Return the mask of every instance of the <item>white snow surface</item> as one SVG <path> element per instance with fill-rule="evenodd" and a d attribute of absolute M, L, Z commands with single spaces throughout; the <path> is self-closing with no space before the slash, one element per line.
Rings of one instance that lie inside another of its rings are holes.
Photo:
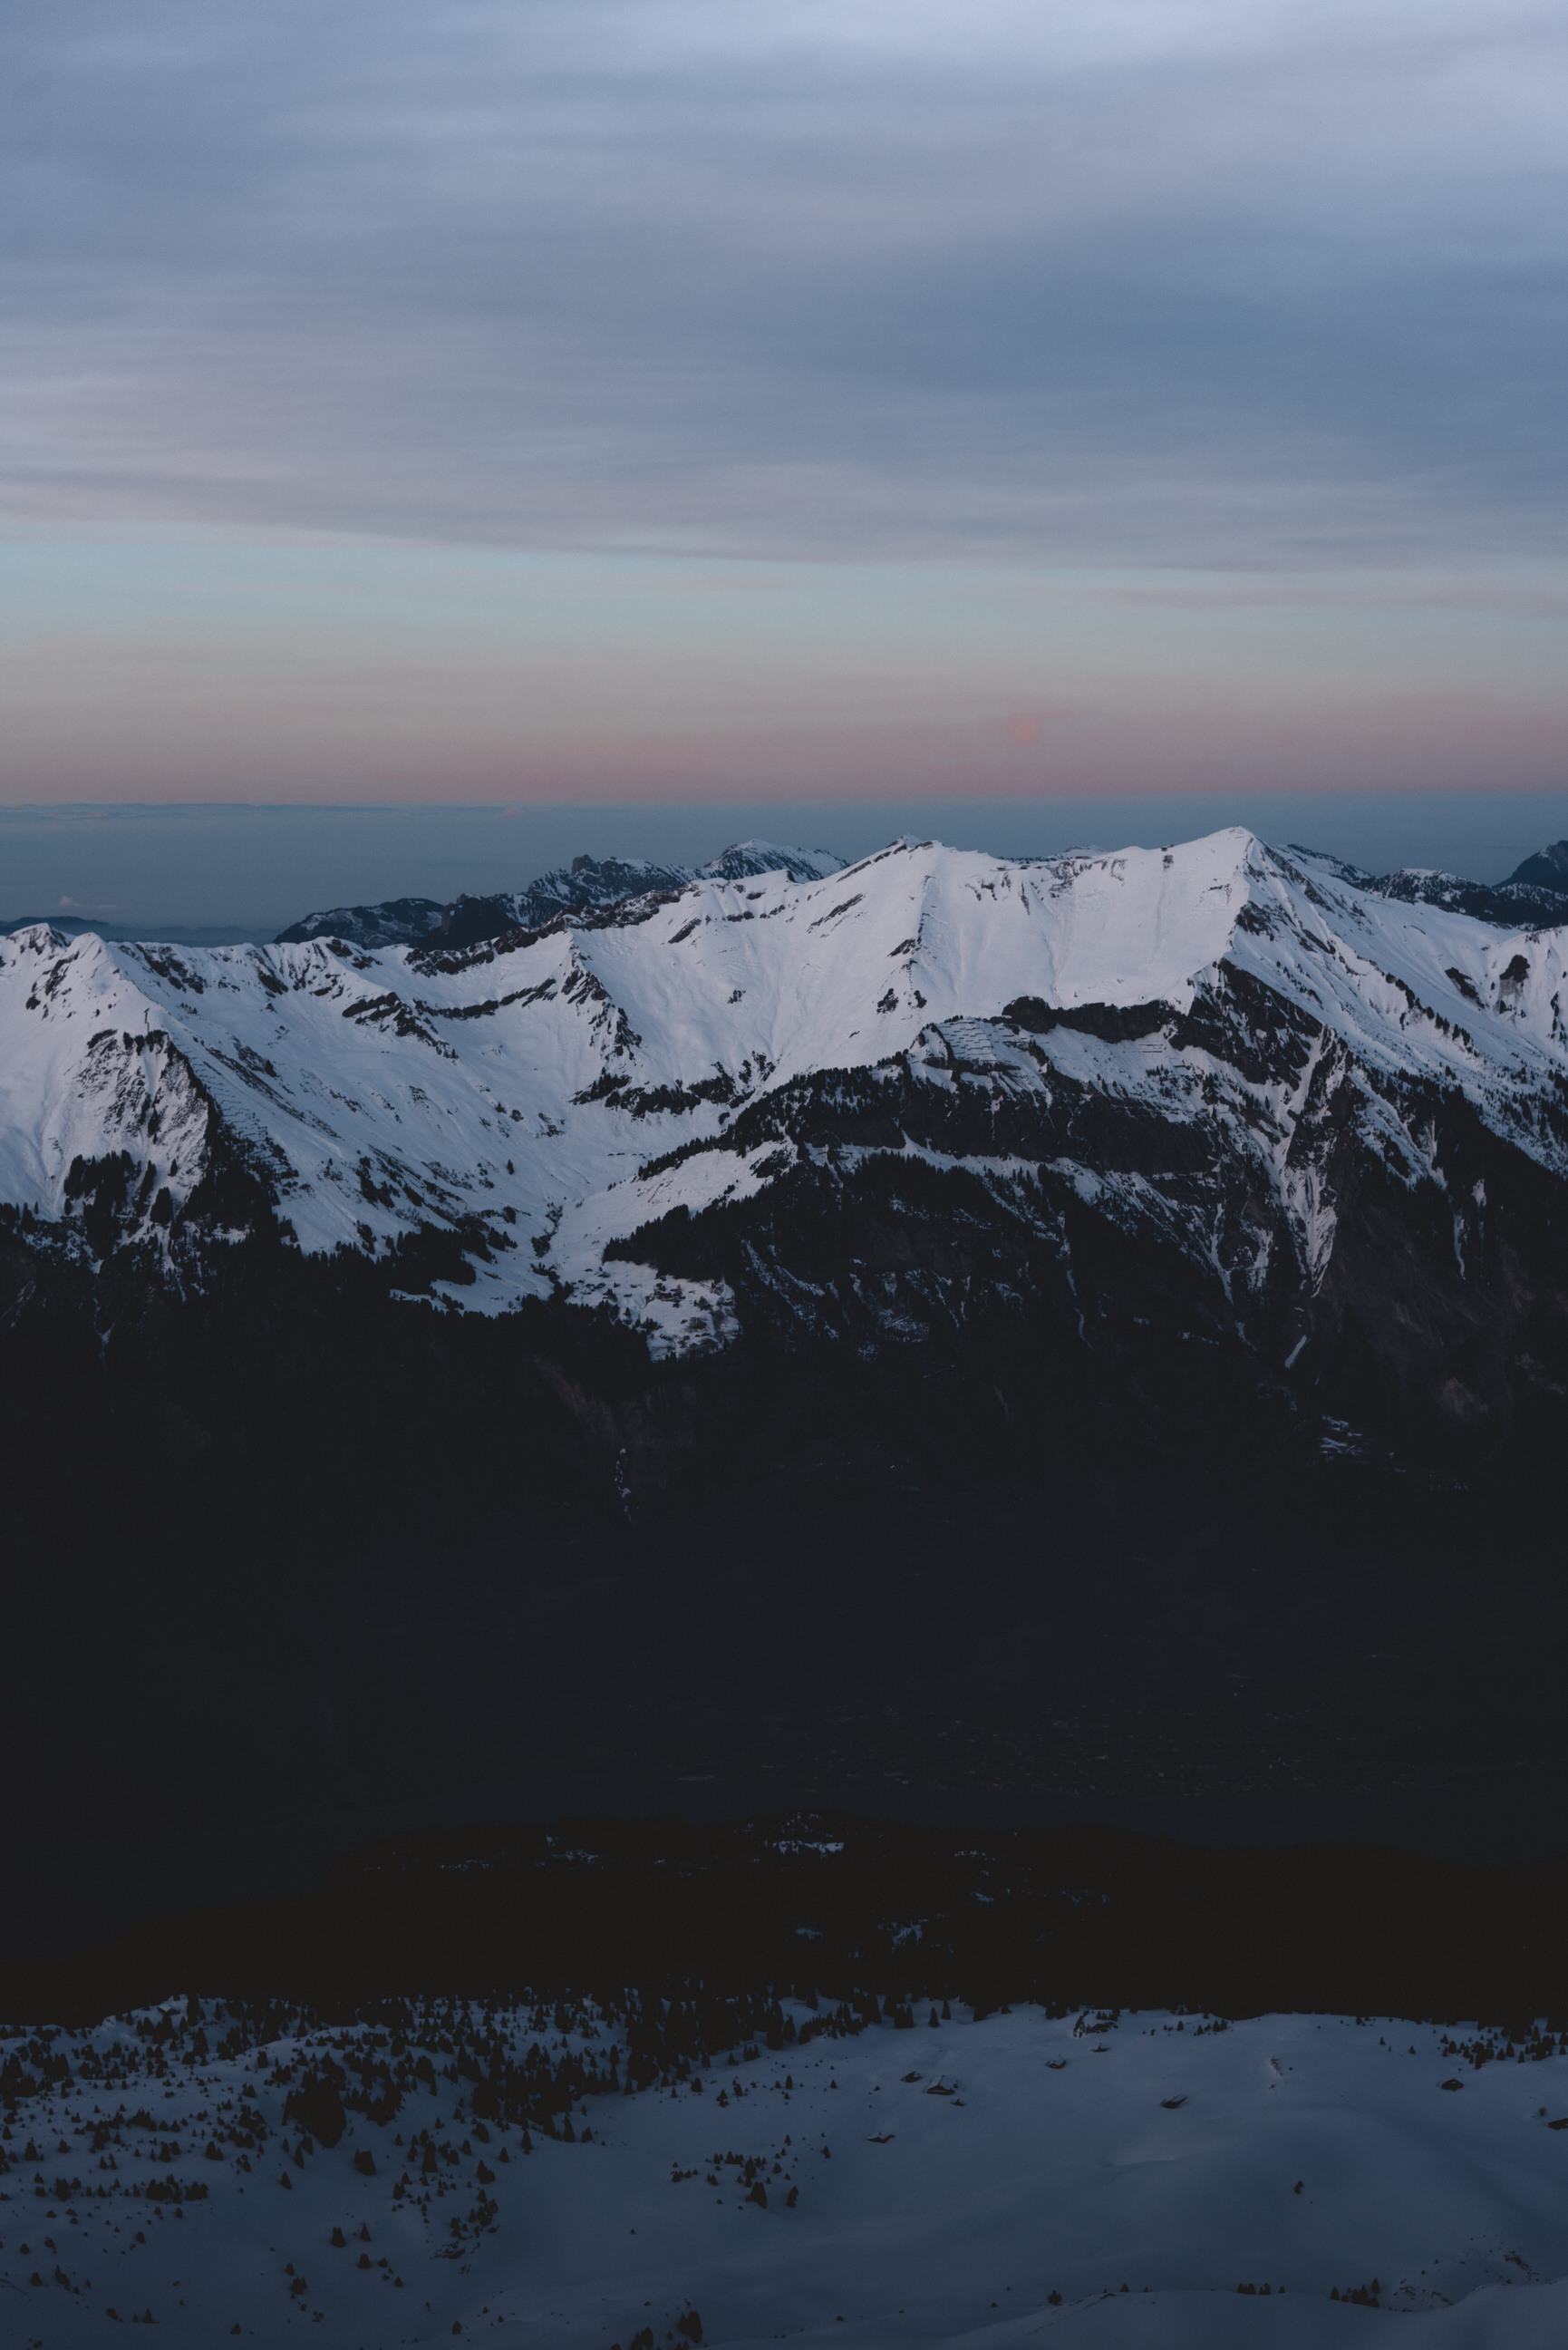
<path fill-rule="evenodd" d="M 1568 1076 L 1563 989 L 1568 929 L 1507 933 L 1449 910 L 1369 895 L 1322 861 L 1231 829 L 1173 847 L 1021 861 L 906 840 L 818 881 L 772 872 L 698 879 L 667 903 L 651 899 L 455 953 L 309 943 L 197 950 L 67 939 L 42 925 L 0 941 L 0 1199 L 57 1220 L 72 1159 L 128 1150 L 147 1207 L 165 1186 L 177 1208 L 199 1178 L 214 1114 L 277 1183 L 282 1215 L 306 1251 L 383 1246 L 421 1221 L 478 1215 L 505 1245 L 455 1302 L 485 1312 L 563 1289 L 582 1302 L 608 1299 L 663 1352 L 722 1345 L 735 1326 L 724 1291 L 601 1258 L 604 1244 L 672 1208 L 744 1195 L 769 1178 L 768 1151 L 705 1150 L 645 1180 L 641 1169 L 683 1145 L 721 1136 L 741 1105 L 815 1073 L 890 1062 L 994 1068 L 1004 1082 L 1049 1086 L 1053 1068 L 1155 1100 L 1167 1117 L 1203 1093 L 1208 1056 L 1158 1035 L 1116 1047 L 1061 1028 L 1044 1037 L 1044 1069 L 987 1024 L 1020 996 L 1055 1005 L 1165 1003 L 1184 1011 L 1225 965 L 1251 973 L 1314 1015 L 1366 1072 L 1460 1089 L 1490 1126 L 1561 1173 L 1565 1154 L 1538 1107 Z M 1357 1112 L 1397 1165 L 1411 1155 L 1372 1087 Z M 1333 1241 L 1308 1182 L 1293 1206 L 1313 1263 Z M 1269 1104 L 1279 1135 L 1278 1181 L 1289 1191 L 1284 1158 L 1306 1086 Z"/>
<path fill-rule="evenodd" d="M 21 2102 L 10 2122 L 0 2195 L 0 2338 L 32 2350 L 77 2350 L 149 2314 L 171 2349 L 231 2339 L 356 2350 L 474 2338 L 559 2350 L 607 2350 L 646 2328 L 669 2350 L 677 2316 L 695 2306 L 710 2350 L 780 2341 L 848 2346 L 962 2344 L 973 2350 L 1291 2350 L 1384 2343 L 1411 2350 L 1545 2350 L 1568 2339 L 1568 2059 L 1457 2065 L 1432 2027 L 1329 2016 L 1272 2016 L 1213 2029 L 1158 2013 L 1054 2021 L 1029 2008 L 974 2022 L 960 2008 L 951 2022 L 816 2042 L 734 2065 L 722 2056 L 676 2090 L 596 2096 L 576 2116 L 576 2144 L 475 2126 L 436 2050 L 432 2074 L 384 2127 L 356 2116 L 337 2147 L 302 2149 L 270 2073 L 314 2046 L 343 2054 L 342 2033 L 275 2043 L 267 2067 L 249 2054 L 109 2082 L 80 2071 L 84 2043 L 102 2061 L 136 2038 L 131 2019 L 55 2040 L 75 2078 Z M 410 2141 L 421 2129 L 456 2155 L 427 2174 Z M 749 2200 L 733 2156 L 761 2160 L 766 2208 Z M 1332 2299 L 1377 2282 L 1378 2308 Z"/>

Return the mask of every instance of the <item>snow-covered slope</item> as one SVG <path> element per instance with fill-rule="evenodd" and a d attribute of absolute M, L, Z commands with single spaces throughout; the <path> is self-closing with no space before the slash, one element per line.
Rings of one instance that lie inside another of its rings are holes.
<path fill-rule="evenodd" d="M 421 1223 L 456 1229 L 473 1245 L 464 1305 L 493 1311 L 527 1294 L 611 1301 L 663 1348 L 720 1344 L 735 1327 L 733 1285 L 628 1246 L 640 1228 L 745 1202 L 821 1167 L 920 1159 L 974 1174 L 1021 1214 L 1068 1193 L 1124 1230 L 1142 1222 L 1195 1258 L 1237 1313 L 1278 1284 L 1284 1258 L 1307 1305 L 1334 1252 L 1348 1149 L 1407 1193 L 1438 1185 L 1461 1268 L 1486 1221 L 1485 1175 L 1449 1181 L 1438 1133 L 1452 1108 L 1555 1183 L 1568 1177 L 1567 929 L 1507 934 L 1445 909 L 1389 899 L 1237 829 L 1170 848 L 1023 862 L 905 841 L 819 881 L 782 869 L 713 875 L 468 948 L 363 949 L 327 941 L 195 951 L 65 939 L 42 926 L 0 942 L 0 1197 L 97 1254 L 129 1242 L 177 1266 L 182 1232 L 201 1218 L 209 1237 L 245 1227 L 234 1183 L 243 1171 L 307 1252 L 351 1245 L 383 1256 Z M 1106 1118 L 1139 1123 L 1142 1158 L 1106 1142 Z"/>
<path fill-rule="evenodd" d="M 821 2020 L 793 2002 L 783 2053 L 746 2052 L 635 2095 L 615 2093 L 613 2020 L 487 2005 L 485 2036 L 509 2061 L 580 2059 L 588 2075 L 571 2141 L 476 2117 L 473 2075 L 459 2076 L 438 2015 L 424 2032 L 282 2029 L 261 2051 L 230 2051 L 224 2011 L 208 2006 L 197 2043 L 183 2002 L 7 2049 L 30 2087 L 47 2066 L 56 2076 L 17 2104 L 0 2160 L 0 2308 L 5 2339 L 65 2350 L 104 2340 L 106 2325 L 151 2321 L 170 2345 L 310 2339 L 333 2350 L 477 2338 L 552 2350 L 634 2345 L 729 2350 L 783 2339 L 839 2349 L 962 2343 L 973 2350 L 1220 2350 L 1220 2345 L 1402 2345 L 1402 2350 L 1547 2350 L 1568 2334 L 1568 2060 L 1556 2053 L 1472 2068 L 1438 2029 L 1378 2019 L 1273 2015 L 1227 2026 L 1160 2013 L 1051 2021 L 1035 2009 L 798 2043 L 793 2033 Z M 317 2143 L 287 2108 L 305 2070 L 333 2065 L 356 2107 L 332 2145 Z M 386 2118 L 368 2110 L 392 2073 L 405 2085 Z"/>

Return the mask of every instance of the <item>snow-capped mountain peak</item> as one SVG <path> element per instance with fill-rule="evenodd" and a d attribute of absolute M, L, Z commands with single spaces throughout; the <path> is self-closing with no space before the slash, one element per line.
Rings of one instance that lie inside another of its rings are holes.
<path fill-rule="evenodd" d="M 306 1252 L 348 1246 L 392 1263 L 421 1229 L 454 1235 L 466 1277 L 446 1294 L 493 1312 L 530 1295 L 610 1304 L 663 1348 L 721 1344 L 738 1324 L 733 1279 L 712 1266 L 677 1274 L 670 1220 L 734 1219 L 781 1184 L 817 1182 L 825 1168 L 922 1161 L 981 1177 L 1012 1216 L 1053 1184 L 1119 1221 L 1150 1218 L 1174 1246 L 1199 1245 L 1189 1163 L 1208 1165 L 1212 1223 L 1200 1252 L 1231 1310 L 1246 1318 L 1290 1254 L 1305 1314 L 1333 1256 L 1350 1143 L 1407 1189 L 1437 1179 L 1430 1102 L 1460 1099 L 1489 1133 L 1557 1180 L 1568 1175 L 1568 1036 L 1561 1004 L 1568 930 L 1507 933 L 1438 906 L 1384 898 L 1333 865 L 1232 830 L 1170 847 L 1018 860 L 909 840 L 813 878 L 799 853 L 753 842 L 632 895 L 618 892 L 474 941 L 373 948 L 327 939 L 193 951 L 65 939 L 43 926 L 0 941 L 0 1197 L 93 1256 L 132 1243 L 178 1274 L 191 1235 L 243 1232 L 263 1199 Z M 1106 1121 L 1139 1126 L 1145 1166 L 1121 1165 Z M 239 1172 L 255 1188 L 249 1211 L 234 1206 Z"/>

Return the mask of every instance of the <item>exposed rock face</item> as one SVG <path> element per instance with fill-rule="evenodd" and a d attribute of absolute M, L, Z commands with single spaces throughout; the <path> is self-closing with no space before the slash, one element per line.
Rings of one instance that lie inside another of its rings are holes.
<path fill-rule="evenodd" d="M 917 1065 L 804 1080 L 740 1113 L 722 1146 L 768 1170 L 768 1181 L 744 1201 L 724 1199 L 694 1214 L 682 1206 L 607 1246 L 607 1257 L 652 1264 L 666 1277 L 728 1289 L 740 1324 L 870 1349 L 949 1338 L 998 1309 L 1075 1336 L 1101 1381 L 1179 1370 L 1168 1350 L 1241 1347 L 1262 1379 L 1289 1375 L 1304 1391 L 1324 1387 L 1357 1413 L 1501 1430 L 1519 1382 L 1556 1388 L 1568 1365 L 1568 1262 L 1560 1241 L 1562 1182 L 1488 1128 L 1453 1091 L 1368 1077 L 1338 1037 L 1242 972 L 1221 967 L 1188 1012 L 1096 1055 L 1092 1078 L 1030 1057 L 1027 1030 L 973 1023 L 959 1046 L 934 1031 L 928 1052 L 948 1051 L 936 1074 Z M 1162 1061 L 1160 1099 L 1150 1100 L 1150 1058 Z"/>

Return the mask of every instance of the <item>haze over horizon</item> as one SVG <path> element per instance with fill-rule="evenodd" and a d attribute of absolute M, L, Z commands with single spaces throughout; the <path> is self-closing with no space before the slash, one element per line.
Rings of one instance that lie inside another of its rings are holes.
<path fill-rule="evenodd" d="M 90 0 L 14 9 L 0 36 L 5 386 L 0 414 L 0 796 L 8 802 L 892 802 L 1204 793 L 1563 791 L 1568 699 L 1561 416 L 1565 26 L 1540 0 L 1247 8 L 1231 0 L 1074 0 L 1045 16 L 998 0 L 722 10 L 702 0 L 335 7 L 165 5 L 153 20 Z"/>
<path fill-rule="evenodd" d="M 65 918 L 154 935 L 265 940 L 310 911 L 410 895 L 451 899 L 517 888 L 583 854 L 699 865 L 733 841 L 756 837 L 859 858 L 902 833 L 996 854 L 1026 856 L 1167 844 L 1241 825 L 1280 847 L 1295 840 L 1378 871 L 1419 865 L 1496 883 L 1549 840 L 1568 835 L 1568 794 L 1252 794 L 890 800 L 715 800 L 711 802 L 271 806 L 235 803 L 0 806 L 0 920 Z"/>

